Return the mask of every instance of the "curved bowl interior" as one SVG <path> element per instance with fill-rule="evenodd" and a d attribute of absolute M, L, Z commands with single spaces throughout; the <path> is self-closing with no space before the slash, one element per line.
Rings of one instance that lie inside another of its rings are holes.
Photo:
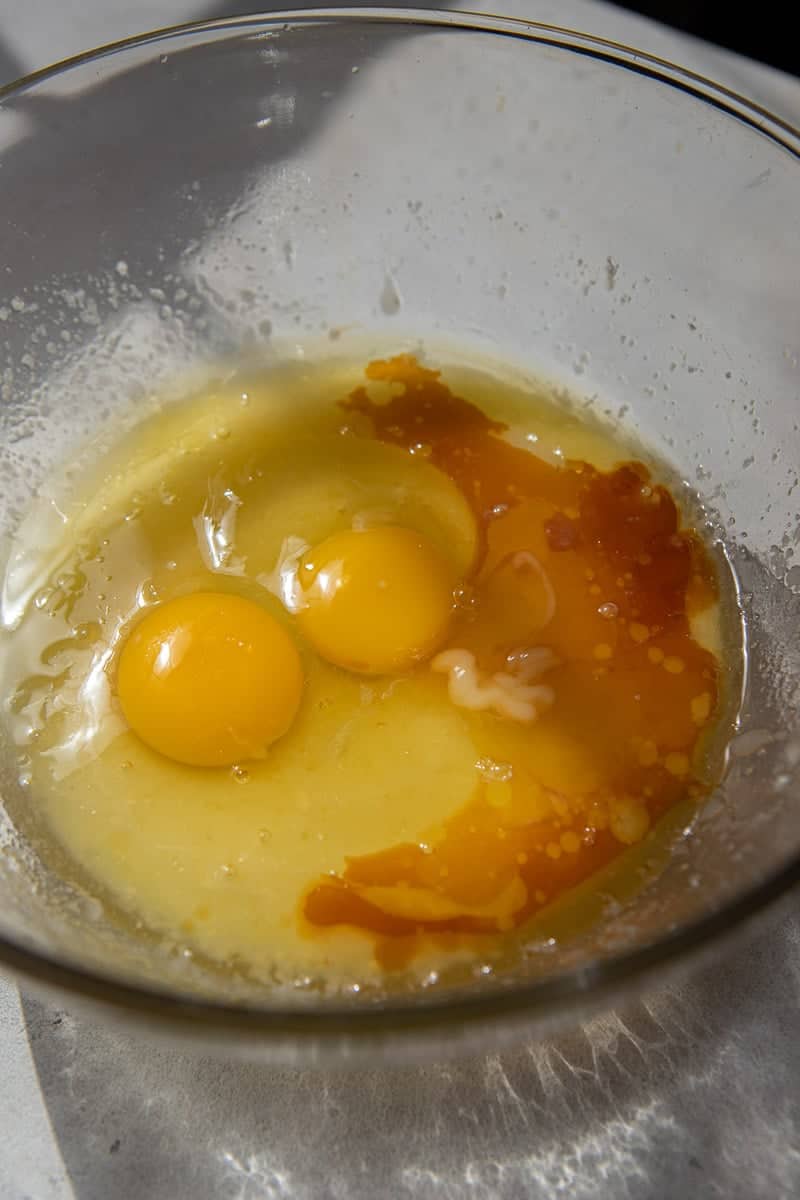
<path fill-rule="evenodd" d="M 800 308 L 800 175 L 797 134 L 712 85 L 618 47 L 513 21 L 391 11 L 288 15 L 183 29 L 107 50 L 0 92 L 0 221 L 4 245 L 0 292 L 0 505 L 7 539 L 51 469 L 97 432 L 114 433 L 158 387 L 203 363 L 236 353 L 290 354 L 327 334 L 341 345 L 366 334 L 380 346 L 448 340 L 548 373 L 628 424 L 705 502 L 712 536 L 723 537 L 741 585 L 749 636 L 748 688 L 724 786 L 680 843 L 662 874 L 638 899 L 574 942 L 532 945 L 524 970 L 455 995 L 441 989 L 371 1003 L 231 989 L 172 947 L 134 944 L 104 921 L 95 901 L 46 873 L 7 820 L 0 828 L 0 929 L 7 963 L 52 982 L 152 1012 L 239 1024 L 253 1034 L 413 1027 L 436 1016 L 564 1010 L 604 982 L 625 979 L 730 926 L 797 878 L 800 848 L 799 561 L 800 383 L 796 319 Z M 15 771 L 4 771 L 3 795 L 19 797 Z"/>

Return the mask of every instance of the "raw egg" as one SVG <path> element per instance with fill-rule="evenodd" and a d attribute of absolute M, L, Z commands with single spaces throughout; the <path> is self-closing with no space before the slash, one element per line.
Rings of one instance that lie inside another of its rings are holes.
<path fill-rule="evenodd" d="M 732 684 L 726 648 L 739 646 L 735 591 L 654 471 L 620 437 L 545 385 L 451 363 L 444 374 L 406 354 L 374 361 L 332 355 L 327 341 L 323 353 L 209 380 L 201 392 L 158 410 L 83 469 L 54 482 L 18 532 L 4 582 L 0 668 L 4 721 L 19 762 L 18 812 L 62 850 L 59 869 L 137 926 L 164 938 L 170 954 L 225 996 L 227 984 L 258 998 L 277 985 L 347 993 L 356 985 L 410 987 L 489 963 L 513 963 L 541 938 L 571 936 L 612 896 L 621 903 L 667 858 L 672 828 L 683 827 L 718 775 Z"/>
<path fill-rule="evenodd" d="M 298 570 L 302 606 L 298 615 L 303 632 L 316 651 L 329 662 L 360 674 L 375 675 L 406 670 L 429 657 L 445 638 L 453 606 L 454 575 L 448 563 L 427 539 L 408 528 L 389 526 L 336 533 L 303 555 Z"/>
<path fill-rule="evenodd" d="M 297 712 L 302 694 L 303 676 L 299 655 L 290 635 L 263 607 L 236 595 L 214 592 L 200 592 L 176 598 L 154 609 L 132 630 L 119 657 L 117 688 L 121 708 L 132 730 L 152 749 L 175 761 L 194 766 L 226 766 L 265 756 L 266 748 L 288 730 Z"/>

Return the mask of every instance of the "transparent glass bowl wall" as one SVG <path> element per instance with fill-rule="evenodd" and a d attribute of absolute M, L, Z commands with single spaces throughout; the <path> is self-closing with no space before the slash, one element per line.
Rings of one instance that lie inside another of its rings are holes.
<path fill-rule="evenodd" d="M 727 927 L 795 879 L 800 854 L 798 656 L 800 409 L 800 169 L 797 134 L 709 84 L 625 50 L 571 34 L 500 20 L 384 10 L 239 21 L 183 30 L 110 49 L 0 93 L 2 264 L 0 270 L 0 488 L 4 534 L 9 535 L 49 471 L 91 435 L 118 432 L 162 385 L 205 362 L 236 352 L 293 353 L 327 334 L 340 346 L 368 331 L 381 348 L 425 339 L 466 345 L 552 375 L 623 419 L 706 499 L 715 531 L 724 533 L 742 585 L 750 635 L 749 691 L 726 782 L 656 885 L 587 940 L 532 956 L 520 975 L 457 998 L 435 990 L 362 1013 L 363 1004 L 226 993 L 220 981 L 105 925 L 96 905 L 41 871 L 6 822 L 0 868 L 0 925 L 6 961 L 42 979 L 197 1026 L 221 1017 L 255 1037 L 289 1031 L 292 1038 L 404 1027 L 466 1015 L 567 1010 L 572 1002 Z M 19 785 L 8 770 L 2 784 L 9 798 Z"/>

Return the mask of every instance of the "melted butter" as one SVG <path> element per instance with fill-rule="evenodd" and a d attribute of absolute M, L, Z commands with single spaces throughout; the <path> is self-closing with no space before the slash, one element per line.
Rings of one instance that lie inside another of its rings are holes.
<path fill-rule="evenodd" d="M 705 748 L 720 720 L 723 682 L 716 572 L 702 541 L 682 524 L 675 502 L 614 436 L 536 391 L 513 389 L 487 374 L 454 369 L 444 378 L 404 356 L 362 368 L 340 363 L 238 375 L 165 412 L 125 437 L 80 483 L 55 492 L 21 529 L 3 589 L 4 676 L 10 731 L 21 755 L 32 804 L 84 882 L 150 928 L 267 980 L 313 975 L 334 987 L 410 963 L 438 966 L 457 955 L 474 956 L 553 907 L 641 842 L 664 814 L 706 793 L 713 782 Z M 403 524 L 425 534 L 463 578 L 447 645 L 470 653 L 484 674 L 505 670 L 509 654 L 548 646 L 557 662 L 543 678 L 554 700 L 529 724 L 452 704 L 446 678 L 425 666 L 406 678 L 363 681 L 324 663 L 308 648 L 281 601 L 281 568 L 289 545 L 313 545 L 336 531 L 370 523 Z M 126 730 L 114 693 L 115 656 L 135 616 L 153 603 L 203 588 L 227 589 L 254 598 L 290 628 L 303 657 L 307 685 L 298 722 L 265 760 L 228 771 L 185 768 L 151 753 Z"/>

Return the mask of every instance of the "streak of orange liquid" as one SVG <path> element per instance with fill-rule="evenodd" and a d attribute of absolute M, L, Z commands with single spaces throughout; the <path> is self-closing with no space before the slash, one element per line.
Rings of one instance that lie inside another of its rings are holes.
<path fill-rule="evenodd" d="M 496 935 L 520 924 L 642 838 L 653 822 L 677 801 L 709 789 L 696 763 L 699 738 L 716 717 L 720 665 L 692 636 L 688 616 L 715 601 L 717 587 L 714 566 L 697 533 L 682 526 L 675 501 L 640 462 L 626 462 L 605 473 L 582 461 L 555 465 L 502 439 L 504 427 L 446 387 L 439 375 L 405 354 L 367 366 L 367 380 L 392 385 L 390 398 L 380 404 L 359 387 L 344 405 L 367 418 L 373 437 L 409 450 L 426 445 L 430 460 L 456 483 L 470 504 L 478 525 L 480 552 L 451 627 L 447 645 L 470 650 L 485 673 L 505 669 L 508 653 L 533 646 L 550 646 L 560 663 L 545 677 L 556 699 L 532 726 L 482 715 L 474 719 L 473 734 L 481 753 L 512 768 L 477 778 L 474 798 L 423 843 L 394 846 L 374 854 L 349 859 L 342 874 L 318 880 L 303 897 L 302 912 L 307 926 L 351 925 L 374 934 L 377 958 L 386 968 L 401 966 L 431 934 Z M 540 574 L 517 570 L 514 556 L 523 550 L 533 554 L 551 582 L 556 602 L 551 620 L 543 613 Z"/>

